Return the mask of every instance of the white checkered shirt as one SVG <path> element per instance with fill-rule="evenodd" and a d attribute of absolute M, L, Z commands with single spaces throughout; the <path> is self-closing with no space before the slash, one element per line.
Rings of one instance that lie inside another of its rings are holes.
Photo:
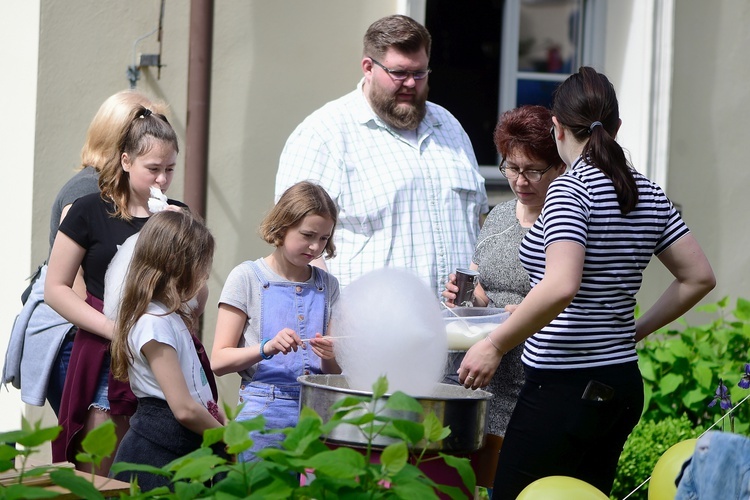
<path fill-rule="evenodd" d="M 488 211 L 484 180 L 479 171 L 470 140 L 457 120 L 444 108 L 428 101 L 426 115 L 417 130 L 417 145 L 410 142 L 376 116 L 363 95 L 361 80 L 355 91 L 327 104 L 307 117 L 289 137 L 281 155 L 275 189 L 276 201 L 291 184 L 304 180 L 316 182 L 326 189 L 339 208 L 339 218 L 334 237 L 338 256 L 325 263 L 343 287 L 364 273 L 387 266 L 410 269 L 423 279 L 439 296 L 450 272 L 470 264 L 479 230 L 479 215 Z"/>

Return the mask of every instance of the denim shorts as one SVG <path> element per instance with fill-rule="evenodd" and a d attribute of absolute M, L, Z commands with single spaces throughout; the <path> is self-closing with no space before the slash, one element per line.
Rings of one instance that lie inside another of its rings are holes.
<path fill-rule="evenodd" d="M 97 385 L 97 389 L 94 397 L 88 409 L 94 408 L 105 411 L 110 411 L 110 404 L 108 398 L 108 382 L 110 362 L 110 356 L 107 354 L 101 368 Z"/>

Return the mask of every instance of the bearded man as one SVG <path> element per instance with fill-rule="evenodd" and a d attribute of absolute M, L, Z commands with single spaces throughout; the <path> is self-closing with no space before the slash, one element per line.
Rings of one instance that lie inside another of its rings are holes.
<path fill-rule="evenodd" d="M 364 76 L 354 91 L 317 109 L 297 127 L 288 139 L 281 155 L 275 190 L 277 200 L 290 185 L 308 179 L 325 188 L 339 208 L 339 221 L 334 236 L 338 257 L 328 262 L 328 270 L 338 278 L 342 288 L 365 272 L 384 267 L 408 268 L 423 279 L 439 297 L 451 272 L 470 263 L 478 234 L 480 215 L 487 212 L 487 195 L 469 138 L 457 120 L 443 107 L 427 101 L 431 36 L 424 26 L 406 16 L 394 15 L 374 21 L 365 34 L 361 65 Z M 320 258 L 315 265 L 326 266 Z"/>

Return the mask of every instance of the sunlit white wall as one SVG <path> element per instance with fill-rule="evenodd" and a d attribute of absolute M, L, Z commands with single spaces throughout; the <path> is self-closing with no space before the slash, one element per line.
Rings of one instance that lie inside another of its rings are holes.
<path fill-rule="evenodd" d="M 0 290 L 0 359 L 4 360 L 14 318 L 21 308 L 20 296 L 31 266 L 31 242 L 34 160 L 34 144 L 36 109 L 37 66 L 40 0 L 7 0 L 0 3 L 0 56 L 5 72 L 0 100 L 3 117 L 0 121 L 0 140 L 2 144 L 4 172 L 4 180 L 0 185 L 0 199 L 4 200 L 2 257 L 0 261 L 0 274 L 3 278 L 3 285 Z M 13 388 L 8 391 L 0 386 L 0 431 L 19 429 L 22 406 L 19 392 Z"/>

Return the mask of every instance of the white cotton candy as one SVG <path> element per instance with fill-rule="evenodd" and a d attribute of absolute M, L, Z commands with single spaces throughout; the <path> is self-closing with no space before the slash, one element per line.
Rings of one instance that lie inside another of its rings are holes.
<path fill-rule="evenodd" d="M 418 277 L 409 271 L 390 268 L 384 268 L 364 275 L 354 281 L 343 290 L 332 319 L 331 330 L 333 337 L 342 337 L 334 340 L 336 358 L 351 388 L 366 391 L 372 391 L 372 385 L 380 375 L 387 375 L 390 393 L 399 390 L 413 396 L 428 396 L 433 394 L 437 383 L 442 380 L 447 356 L 447 340 L 439 303 L 432 290 Z"/>
<path fill-rule="evenodd" d="M 123 244 L 118 247 L 118 250 L 108 267 L 105 277 L 104 306 L 104 315 L 115 322 L 122 296 L 122 289 L 138 236 L 138 233 L 128 238 Z"/>
<path fill-rule="evenodd" d="M 156 213 L 164 210 L 167 206 L 167 199 L 166 195 L 162 193 L 160 189 L 152 186 L 150 189 L 150 197 L 148 200 L 148 208 L 151 213 Z"/>

